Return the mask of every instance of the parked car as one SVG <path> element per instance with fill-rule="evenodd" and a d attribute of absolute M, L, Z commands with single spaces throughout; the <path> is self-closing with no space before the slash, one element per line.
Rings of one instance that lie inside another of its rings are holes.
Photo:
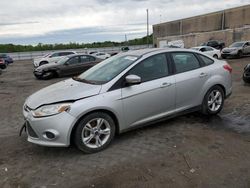
<path fill-rule="evenodd" d="M 250 83 L 250 64 L 249 64 L 245 66 L 243 76 L 243 81 L 247 83 Z"/>
<path fill-rule="evenodd" d="M 58 61 L 63 57 L 69 55 L 76 54 L 76 52 L 70 51 L 61 51 L 59 52 L 55 52 L 47 54 L 41 58 L 35 58 L 33 61 L 34 67 L 38 67 L 42 65 L 50 63 L 54 63 Z"/>
<path fill-rule="evenodd" d="M 112 56 L 111 55 L 107 53 L 101 52 L 96 52 L 98 53 L 93 53 L 92 55 L 98 58 L 103 60 L 108 58 Z"/>
<path fill-rule="evenodd" d="M 222 58 L 233 57 L 241 58 L 244 55 L 250 54 L 250 41 L 242 41 L 240 42 L 236 42 L 232 44 L 227 48 L 225 48 L 223 49 L 221 54 Z"/>
<path fill-rule="evenodd" d="M 127 46 L 125 46 L 121 48 L 122 53 L 123 52 L 126 52 L 130 50 L 131 49 Z"/>
<path fill-rule="evenodd" d="M 225 46 L 225 43 L 221 41 L 215 40 L 210 40 L 208 41 L 203 43 L 199 46 L 208 46 L 212 47 L 216 49 L 222 50 Z"/>
<path fill-rule="evenodd" d="M 206 46 L 200 46 L 191 48 L 192 50 L 196 50 L 201 52 L 205 54 L 215 58 L 217 59 L 221 57 L 221 53 L 220 50 L 218 50 L 212 47 Z"/>
<path fill-rule="evenodd" d="M 4 59 L 0 59 L 0 69 L 6 69 L 7 68 L 7 64 Z"/>
<path fill-rule="evenodd" d="M 57 62 L 42 65 L 34 70 L 34 74 L 36 78 L 41 79 L 48 79 L 52 78 L 56 76 L 63 76 L 76 75 L 81 73 L 100 62 L 101 60 L 95 57 L 90 55 L 83 54 L 81 55 L 69 55 L 62 58 Z"/>
<path fill-rule="evenodd" d="M 91 51 L 87 53 L 90 55 L 97 53 L 99 52 L 97 51 Z"/>
<path fill-rule="evenodd" d="M 10 64 L 14 62 L 13 60 L 9 55 L 5 54 L 0 54 L 0 58 L 5 60 L 6 64 Z"/>
<path fill-rule="evenodd" d="M 207 115 L 214 115 L 219 113 L 223 109 L 224 100 L 232 93 L 232 83 L 231 76 L 232 68 L 225 61 L 213 59 L 206 55 L 192 50 L 180 49 L 145 49 L 122 53 L 107 59 L 78 76 L 52 85 L 41 90 L 28 97 L 24 104 L 23 113 L 26 121 L 23 127 L 27 127 L 28 137 L 28 141 L 37 144 L 47 146 L 69 146 L 72 140 L 78 148 L 84 152 L 90 153 L 97 152 L 107 147 L 113 139 L 116 133 L 121 133 L 136 127 L 190 112 L 199 111 Z"/>

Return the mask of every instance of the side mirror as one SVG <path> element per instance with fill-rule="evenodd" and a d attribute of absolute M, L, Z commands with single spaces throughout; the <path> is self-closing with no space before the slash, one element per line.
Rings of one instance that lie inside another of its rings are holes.
<path fill-rule="evenodd" d="M 136 85 L 141 83 L 141 77 L 140 77 L 136 75 L 128 75 L 128 77 L 127 75 L 125 79 L 127 84 L 130 85 Z"/>

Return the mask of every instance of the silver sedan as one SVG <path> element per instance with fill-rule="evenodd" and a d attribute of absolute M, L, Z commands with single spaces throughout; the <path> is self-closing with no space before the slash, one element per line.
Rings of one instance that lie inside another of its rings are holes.
<path fill-rule="evenodd" d="M 187 112 L 200 111 L 207 115 L 214 115 L 220 112 L 223 108 L 224 100 L 232 93 L 231 68 L 225 61 L 212 58 L 199 52 L 195 52 L 191 50 L 177 49 L 144 49 L 146 50 L 131 51 L 119 54 L 104 61 L 93 67 L 79 76 L 54 84 L 39 91 L 28 97 L 24 104 L 23 113 L 26 120 L 24 126 L 26 128 L 29 142 L 45 146 L 69 146 L 73 142 L 78 148 L 84 152 L 89 153 L 97 152 L 107 147 L 113 139 L 115 135 L 143 125 L 179 115 Z"/>

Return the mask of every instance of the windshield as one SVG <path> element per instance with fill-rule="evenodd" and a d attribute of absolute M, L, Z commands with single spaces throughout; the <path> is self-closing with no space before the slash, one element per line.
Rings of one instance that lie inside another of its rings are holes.
<path fill-rule="evenodd" d="M 242 47 L 244 44 L 244 42 L 237 42 L 235 43 L 234 43 L 228 47 Z"/>
<path fill-rule="evenodd" d="M 65 56 L 66 57 L 61 58 L 58 62 L 58 63 L 63 64 L 69 59 L 69 58 Z"/>
<path fill-rule="evenodd" d="M 47 54 L 46 54 L 43 56 L 44 58 L 49 56 L 51 54 L 49 53 Z"/>
<path fill-rule="evenodd" d="M 135 62 L 139 57 L 138 56 L 124 55 L 117 55 L 119 56 L 114 56 L 100 63 L 88 70 L 77 77 L 74 78 L 75 80 L 89 83 L 98 84 L 103 84 L 108 82 L 118 75 L 119 74 L 129 66 Z"/>
<path fill-rule="evenodd" d="M 194 47 L 190 49 L 194 50 L 199 51 L 200 48 Z"/>

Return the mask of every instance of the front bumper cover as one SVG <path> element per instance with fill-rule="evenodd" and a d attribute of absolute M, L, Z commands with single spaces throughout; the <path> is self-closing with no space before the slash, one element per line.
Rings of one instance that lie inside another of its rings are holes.
<path fill-rule="evenodd" d="M 25 129 L 28 137 L 27 140 L 32 143 L 44 146 L 66 147 L 70 145 L 70 139 L 71 131 L 76 121 L 76 118 L 66 112 L 63 112 L 59 114 L 53 116 L 38 118 L 34 118 L 31 114 L 31 112 L 28 112 L 24 110 L 25 123 L 22 127 L 20 131 L 20 136 Z M 53 133 L 55 137 L 55 138 L 51 139 L 46 136 L 46 132 Z"/>

